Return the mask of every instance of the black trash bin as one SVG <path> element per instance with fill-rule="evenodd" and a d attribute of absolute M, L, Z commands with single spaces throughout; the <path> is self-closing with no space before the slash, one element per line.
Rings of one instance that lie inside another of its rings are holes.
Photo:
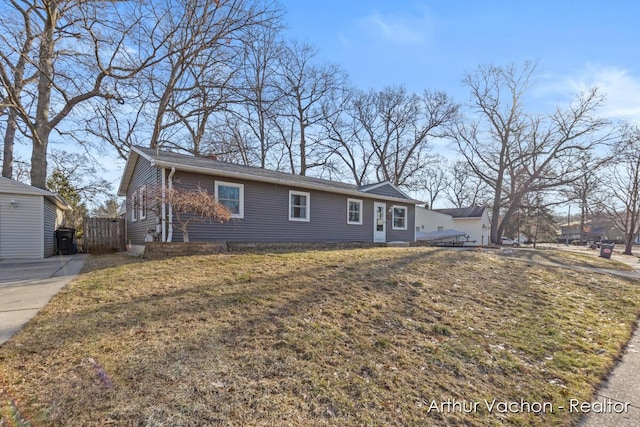
<path fill-rule="evenodd" d="M 74 241 L 75 229 L 71 228 L 61 228 L 55 231 L 57 254 L 60 255 L 70 255 L 74 253 Z"/>
<path fill-rule="evenodd" d="M 600 257 L 610 259 L 612 252 L 613 252 L 614 244 L 602 243 L 600 249 Z"/>

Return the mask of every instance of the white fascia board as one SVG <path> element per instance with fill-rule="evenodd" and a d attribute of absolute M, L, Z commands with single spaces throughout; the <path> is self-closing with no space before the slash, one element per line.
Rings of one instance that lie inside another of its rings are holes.
<path fill-rule="evenodd" d="M 134 167 L 135 161 L 132 161 L 134 154 L 130 152 L 121 178 L 119 187 L 117 193 L 118 196 L 126 196 L 126 190 L 133 174 Z"/>
<path fill-rule="evenodd" d="M 125 165 L 118 190 L 117 195 L 122 197 L 126 196 L 126 192 L 132 176 L 134 171 L 135 166 L 138 156 L 142 157 L 153 165 L 154 163 L 153 159 L 134 147 L 131 147 L 130 152 Z"/>
<path fill-rule="evenodd" d="M 45 198 L 51 202 L 57 207 L 62 210 L 70 211 L 73 209 L 72 208 L 62 197 L 57 194 L 54 194 L 50 196 L 45 196 Z"/>

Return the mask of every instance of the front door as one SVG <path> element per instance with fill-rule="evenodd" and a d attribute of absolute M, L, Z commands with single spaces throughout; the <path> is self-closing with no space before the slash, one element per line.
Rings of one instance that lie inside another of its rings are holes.
<path fill-rule="evenodd" d="M 374 242 L 386 242 L 386 203 L 374 202 Z"/>

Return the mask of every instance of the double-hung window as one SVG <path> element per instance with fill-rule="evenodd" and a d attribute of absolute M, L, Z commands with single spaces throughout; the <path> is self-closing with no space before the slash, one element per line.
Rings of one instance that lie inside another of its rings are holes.
<path fill-rule="evenodd" d="M 136 191 L 132 193 L 131 198 L 131 218 L 132 222 L 138 221 L 139 207 L 138 191 Z"/>
<path fill-rule="evenodd" d="M 244 184 L 239 184 L 219 181 L 215 181 L 215 199 L 229 210 L 232 218 L 244 218 Z"/>
<path fill-rule="evenodd" d="M 392 217 L 392 228 L 398 230 L 407 230 L 407 207 L 401 206 L 393 206 L 392 209 L 393 214 Z"/>
<path fill-rule="evenodd" d="M 310 193 L 306 192 L 295 191 L 291 190 L 289 193 L 289 221 L 310 221 Z"/>
<path fill-rule="evenodd" d="M 139 191 L 139 217 L 142 221 L 142 219 L 146 219 L 147 215 L 147 200 L 146 187 L 142 186 Z"/>
<path fill-rule="evenodd" d="M 347 198 L 347 224 L 356 225 L 362 225 L 362 200 Z"/>

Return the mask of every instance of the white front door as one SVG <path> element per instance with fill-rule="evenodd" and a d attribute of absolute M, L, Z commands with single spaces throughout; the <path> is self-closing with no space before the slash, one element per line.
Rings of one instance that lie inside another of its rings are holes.
<path fill-rule="evenodd" d="M 386 242 L 386 203 L 374 202 L 374 242 Z"/>

